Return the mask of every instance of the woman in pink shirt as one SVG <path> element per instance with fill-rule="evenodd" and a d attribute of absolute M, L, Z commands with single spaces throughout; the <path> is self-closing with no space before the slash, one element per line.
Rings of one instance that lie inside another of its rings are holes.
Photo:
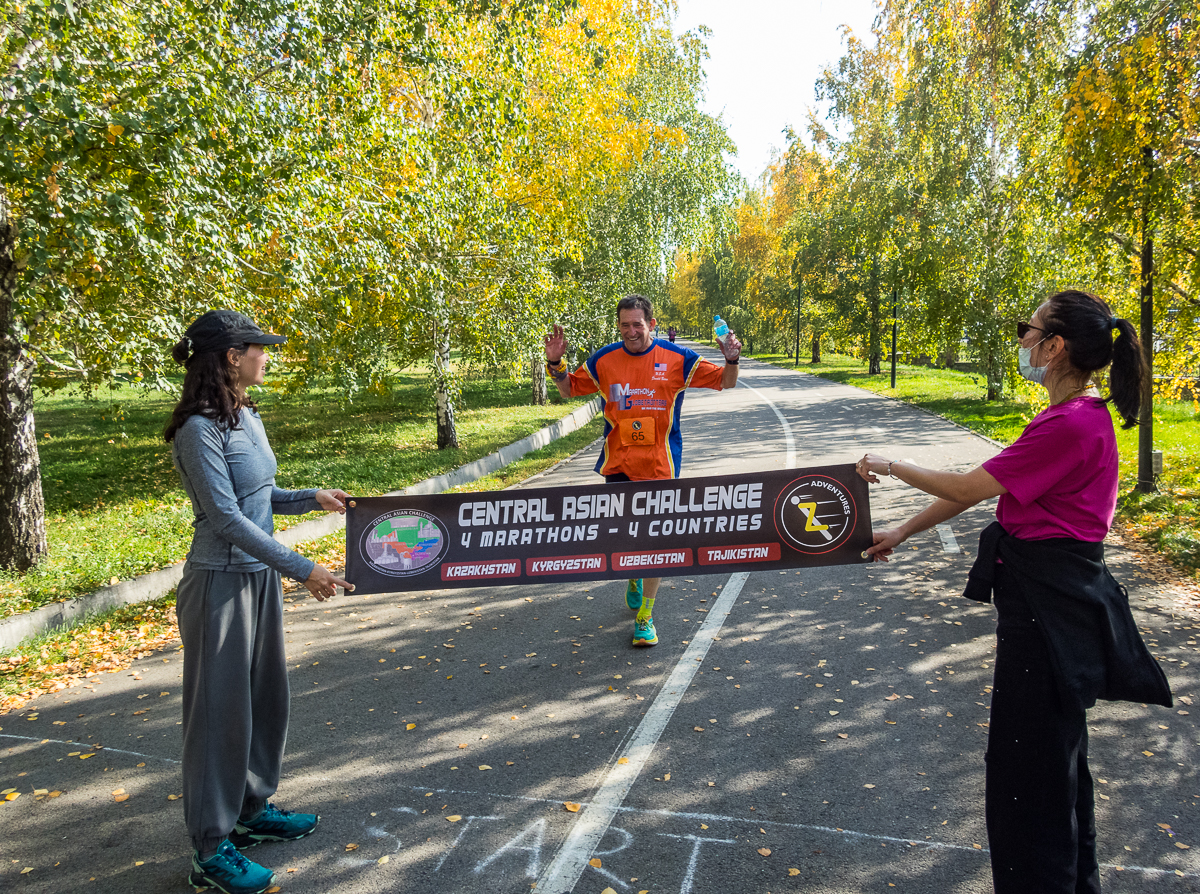
<path fill-rule="evenodd" d="M 1039 307 L 1029 323 L 1018 323 L 1020 375 L 1047 388 L 1051 405 L 1033 420 L 1014 444 L 969 473 L 937 471 L 867 453 L 857 470 L 870 483 L 887 474 L 938 498 L 932 505 L 896 528 L 876 532 L 869 553 L 882 562 L 907 538 L 949 519 L 981 501 L 998 496 L 997 521 L 982 532 L 979 553 L 964 596 L 994 603 L 998 612 L 997 649 L 986 761 L 986 814 L 995 889 L 1000 894 L 1099 894 L 1100 882 L 1095 847 L 1093 787 L 1087 763 L 1086 711 L 1098 698 L 1172 704 L 1166 678 L 1140 638 L 1124 593 L 1103 564 L 1103 542 L 1111 524 L 1117 498 L 1118 456 L 1108 401 L 1114 404 L 1126 427 L 1136 425 L 1146 371 L 1137 334 L 1129 320 L 1115 318 L 1106 302 L 1086 292 L 1068 291 L 1055 294 Z M 1091 376 L 1109 366 L 1110 397 L 1101 399 Z"/>

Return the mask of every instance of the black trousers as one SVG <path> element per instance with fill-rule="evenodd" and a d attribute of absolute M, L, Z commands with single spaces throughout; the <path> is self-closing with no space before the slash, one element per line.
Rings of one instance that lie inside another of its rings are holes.
<path fill-rule="evenodd" d="M 986 764 L 986 816 L 995 892 L 999 894 L 1100 894 L 1100 880 L 1096 856 L 1093 782 L 1087 764 L 1086 713 L 1064 709 L 1057 690 L 1045 640 L 1028 604 L 999 565 L 992 594 L 998 613 L 997 648 Z"/>

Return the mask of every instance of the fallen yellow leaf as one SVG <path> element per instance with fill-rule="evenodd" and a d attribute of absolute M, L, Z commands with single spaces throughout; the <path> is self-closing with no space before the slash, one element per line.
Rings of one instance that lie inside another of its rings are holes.
<path fill-rule="evenodd" d="M 629 763 L 629 758 L 625 757 L 619 757 L 617 763 L 623 765 Z"/>
<path fill-rule="evenodd" d="M 416 724 L 414 723 L 408 723 L 406 726 L 406 730 L 412 730 L 416 728 Z"/>
<path fill-rule="evenodd" d="M 764 847 L 757 849 L 757 853 L 765 857 L 771 855 L 771 849 Z"/>
<path fill-rule="evenodd" d="M 797 876 L 800 874 L 800 870 L 797 868 L 789 868 L 788 871 L 789 876 Z"/>
<path fill-rule="evenodd" d="M 183 797 L 182 794 L 171 794 L 167 796 L 167 801 L 173 801 L 181 799 Z"/>
<path fill-rule="evenodd" d="M 446 817 L 446 821 L 453 823 L 460 821 L 463 816 L 455 814 L 456 815 L 450 815 Z"/>
<path fill-rule="evenodd" d="M 893 693 L 883 700 L 892 701 L 897 700 L 901 698 L 900 694 Z"/>
<path fill-rule="evenodd" d="M 80 753 L 79 759 L 82 760 L 89 758 L 94 755 L 94 751 L 93 753 L 81 754 Z"/>
<path fill-rule="evenodd" d="M 577 812 L 581 809 L 581 805 L 575 802 L 571 802 L 567 801 L 569 802 L 564 802 L 564 807 L 567 811 L 572 812 Z"/>
<path fill-rule="evenodd" d="M 356 843 L 349 843 L 345 845 L 345 850 L 348 852 L 353 851 L 358 849 L 359 845 Z"/>
<path fill-rule="evenodd" d="M 663 777 L 664 781 L 670 781 L 671 775 L 669 772 L 663 775 L 665 776 Z"/>
<path fill-rule="evenodd" d="M 126 791 L 122 788 L 119 788 L 111 793 L 115 796 L 121 794 L 122 794 Z"/>
<path fill-rule="evenodd" d="M 384 855 L 376 861 L 379 864 L 384 864 L 388 863 L 390 859 L 388 855 Z"/>
<path fill-rule="evenodd" d="M 1175 842 L 1175 847 L 1181 849 L 1190 849 L 1190 846 L 1179 842 Z"/>
<path fill-rule="evenodd" d="M 601 868 L 602 862 L 599 857 L 595 857 L 589 860 L 589 865 L 595 868 Z"/>
<path fill-rule="evenodd" d="M 33 871 L 33 867 L 25 867 L 21 872 L 20 874 L 27 874 Z"/>
<path fill-rule="evenodd" d="M 128 794 L 120 794 L 114 796 L 114 802 L 120 803 L 124 801 L 129 799 L 130 795 Z"/>
<path fill-rule="evenodd" d="M 479 765 L 479 770 L 483 771 L 490 770 L 493 768 L 489 765 L 483 764 L 485 765 Z"/>
<path fill-rule="evenodd" d="M 702 823 L 700 827 L 701 827 L 702 830 L 706 830 L 710 827 L 706 824 Z"/>
<path fill-rule="evenodd" d="M 618 894 L 612 887 L 606 887 L 600 894 Z"/>
<path fill-rule="evenodd" d="M 875 784 L 868 783 L 863 785 L 863 787 L 867 789 L 871 789 L 875 788 Z"/>
<path fill-rule="evenodd" d="M 144 861 L 135 861 L 135 866 L 140 866 L 144 865 Z"/>
<path fill-rule="evenodd" d="M 13 801 L 20 797 L 20 792 L 12 792 L 5 795 L 5 801 Z"/>
<path fill-rule="evenodd" d="M 266 894 L 277 894 L 282 890 L 281 886 L 275 885 L 277 886 L 272 886 L 266 890 Z"/>
<path fill-rule="evenodd" d="M 694 726 L 694 731 L 696 731 L 700 732 L 705 731 L 705 728 L 700 726 Z"/>
<path fill-rule="evenodd" d="M 1154 753 L 1150 751 L 1146 750 L 1142 752 L 1145 756 L 1154 756 Z"/>

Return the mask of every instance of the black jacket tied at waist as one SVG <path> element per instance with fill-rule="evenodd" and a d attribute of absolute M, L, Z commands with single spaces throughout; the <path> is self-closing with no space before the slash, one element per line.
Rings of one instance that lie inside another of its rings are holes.
<path fill-rule="evenodd" d="M 1103 560 L 1103 544 L 1064 538 L 1025 540 L 1010 535 L 995 521 L 981 532 L 978 556 L 970 572 L 964 595 L 981 602 L 990 602 L 997 558 L 1023 595 L 1045 637 L 1064 708 L 1088 709 L 1099 699 L 1150 703 L 1171 707 L 1173 702 L 1166 676 L 1142 640 L 1130 611 L 1126 589 L 1113 578 Z"/>

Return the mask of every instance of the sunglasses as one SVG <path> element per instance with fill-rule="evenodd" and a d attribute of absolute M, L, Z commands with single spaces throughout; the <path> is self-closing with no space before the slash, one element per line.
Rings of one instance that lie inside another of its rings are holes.
<path fill-rule="evenodd" d="M 1048 335 L 1050 331 L 1039 327 L 1033 326 L 1026 322 L 1021 321 L 1016 324 L 1017 337 L 1022 340 L 1030 331 L 1038 331 Z"/>

